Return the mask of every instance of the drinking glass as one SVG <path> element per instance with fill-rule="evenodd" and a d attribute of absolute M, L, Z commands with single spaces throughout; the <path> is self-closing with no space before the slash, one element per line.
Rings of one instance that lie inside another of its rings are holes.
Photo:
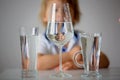
<path fill-rule="evenodd" d="M 20 40 L 21 54 L 22 69 L 22 78 L 25 79 L 27 78 L 30 79 L 32 78 L 33 80 L 33 78 L 36 79 L 38 78 L 37 63 L 37 46 L 39 45 L 37 45 L 39 41 L 40 37 L 38 33 L 39 31 L 37 30 L 40 30 L 36 27 L 30 28 L 25 27 L 27 28 L 23 27 L 20 27 Z"/>
<path fill-rule="evenodd" d="M 59 50 L 59 72 L 55 74 L 51 75 L 51 77 L 56 78 L 66 78 L 71 77 L 71 75 L 64 72 L 63 73 L 62 66 L 62 48 L 69 40 L 70 42 L 70 40 L 73 36 L 73 27 L 71 19 L 71 17 L 69 9 L 69 4 L 67 3 L 61 4 L 61 6 L 57 6 L 59 5 L 57 3 L 53 3 L 51 6 L 51 10 L 49 12 L 49 19 L 47 27 L 46 34 L 49 40 L 54 43 L 54 44 L 58 46 Z"/>
<path fill-rule="evenodd" d="M 80 76 L 85 77 L 95 77 L 100 78 L 102 76 L 99 72 L 99 64 L 100 56 L 101 42 L 102 36 L 101 38 L 101 33 L 90 33 L 92 34 L 82 33 L 84 34 L 80 34 L 80 42 L 81 50 L 78 52 L 74 54 L 73 59 L 75 64 L 79 67 L 83 66 L 84 68 L 84 73 Z M 82 64 L 78 63 L 77 58 L 78 54 L 79 55 L 82 54 L 84 63 Z"/>

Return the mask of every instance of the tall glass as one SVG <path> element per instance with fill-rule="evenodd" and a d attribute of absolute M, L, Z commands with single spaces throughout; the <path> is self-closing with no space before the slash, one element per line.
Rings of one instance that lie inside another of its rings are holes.
<path fill-rule="evenodd" d="M 20 40 L 21 54 L 22 69 L 22 78 L 24 79 L 29 78 L 30 80 L 30 78 L 34 79 L 32 78 L 37 79 L 38 78 L 37 65 L 37 44 L 39 40 L 40 37 L 38 33 L 38 28 L 37 27 L 29 28 L 25 27 L 27 28 L 24 27 L 21 27 L 20 30 Z"/>
<path fill-rule="evenodd" d="M 102 36 L 101 38 L 101 33 L 97 33 L 89 34 L 83 33 L 85 34 L 81 34 L 80 37 L 80 42 L 81 50 L 75 54 L 74 54 L 73 58 L 76 65 L 79 67 L 83 66 L 84 68 L 84 73 L 80 76 L 85 77 L 95 77 L 100 78 L 101 76 L 101 74 L 99 72 L 99 64 L 100 56 L 101 42 Z M 82 64 L 78 63 L 77 58 L 78 54 L 79 55 L 82 54 L 84 63 Z"/>
<path fill-rule="evenodd" d="M 63 72 L 62 67 L 62 48 L 69 40 L 70 42 L 70 40 L 73 36 L 73 26 L 71 21 L 71 17 L 69 8 L 69 4 L 67 3 L 61 4 L 61 6 L 57 6 L 59 5 L 57 3 L 53 3 L 51 7 L 51 9 L 49 13 L 49 19 L 47 28 L 46 33 L 47 36 L 49 40 L 53 42 L 54 44 L 58 46 L 59 50 L 59 72 L 55 74 L 51 75 L 51 77 L 56 78 L 66 78 L 71 77 L 71 75 Z"/>

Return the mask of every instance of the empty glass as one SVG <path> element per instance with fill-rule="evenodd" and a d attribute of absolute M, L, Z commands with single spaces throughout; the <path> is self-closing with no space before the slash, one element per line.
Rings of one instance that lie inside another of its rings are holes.
<path fill-rule="evenodd" d="M 80 76 L 85 77 L 101 77 L 101 74 L 99 72 L 99 64 L 100 56 L 101 42 L 101 38 L 102 38 L 100 33 L 96 33 L 90 34 L 89 34 L 84 33 L 80 34 L 80 40 L 79 45 L 81 46 L 81 50 L 79 52 L 75 53 L 73 57 L 74 61 L 75 64 L 79 67 L 83 66 L 84 68 L 84 73 Z M 84 63 L 83 64 L 77 63 L 80 61 L 77 61 L 77 60 L 78 55 L 82 54 Z"/>

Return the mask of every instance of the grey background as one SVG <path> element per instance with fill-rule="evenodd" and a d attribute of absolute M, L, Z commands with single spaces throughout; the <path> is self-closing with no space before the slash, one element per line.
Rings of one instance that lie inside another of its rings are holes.
<path fill-rule="evenodd" d="M 41 28 L 41 32 L 45 30 L 44 29 L 38 19 L 38 15 L 40 7 L 40 0 L 0 0 L 0 71 L 10 68 L 20 68 L 21 66 L 20 50 L 19 33 L 19 27 L 23 26 L 28 27 L 38 26 Z M 120 0 L 79 0 L 80 7 L 82 14 L 81 22 L 77 25 L 76 26 L 77 29 L 80 29 L 86 32 L 102 32 L 103 37 L 102 44 L 102 51 L 109 57 L 110 63 L 110 67 L 120 67 L 119 61 L 120 61 L 120 38 L 120 24 L 118 21 L 118 20 L 120 17 Z"/>

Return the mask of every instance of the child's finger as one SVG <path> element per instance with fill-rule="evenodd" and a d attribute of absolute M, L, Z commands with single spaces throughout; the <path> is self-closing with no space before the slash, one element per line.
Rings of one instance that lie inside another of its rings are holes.
<path fill-rule="evenodd" d="M 72 65 L 70 62 L 67 62 L 63 64 L 62 68 L 63 70 L 67 70 L 71 69 Z"/>
<path fill-rule="evenodd" d="M 60 66 L 54 68 L 55 71 L 59 71 L 59 67 Z"/>
<path fill-rule="evenodd" d="M 67 66 L 62 69 L 65 71 L 70 69 L 71 68 Z"/>

